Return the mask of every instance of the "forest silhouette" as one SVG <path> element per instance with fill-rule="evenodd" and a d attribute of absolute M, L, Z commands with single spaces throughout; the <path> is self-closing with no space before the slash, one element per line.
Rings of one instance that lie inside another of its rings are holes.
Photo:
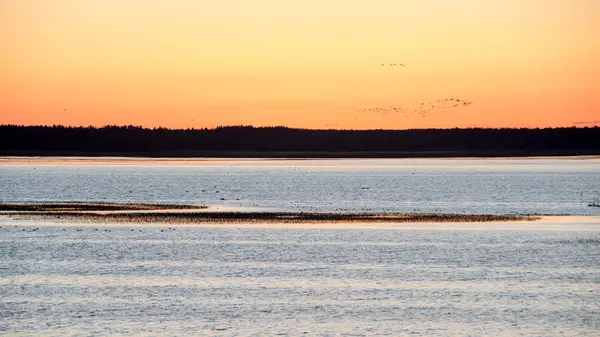
<path fill-rule="evenodd" d="M 525 156 L 548 155 L 600 155 L 600 127 L 534 128 L 474 128 L 387 130 L 322 130 L 275 127 L 228 126 L 211 129 L 189 129 L 145 128 L 137 126 L 122 126 L 88 127 L 0 125 L 0 155 L 72 155 L 105 156 L 112 155 L 186 157 L 197 156 L 232 157 L 441 157 L 464 156 Z"/>

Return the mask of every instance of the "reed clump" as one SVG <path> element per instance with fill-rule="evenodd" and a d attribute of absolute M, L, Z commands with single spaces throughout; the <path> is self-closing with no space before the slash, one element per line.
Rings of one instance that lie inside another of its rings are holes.
<path fill-rule="evenodd" d="M 50 208 L 44 207 L 32 208 L 36 211 L 30 210 L 6 213 L 0 213 L 6 215 L 28 217 L 96 222 L 163 223 L 284 223 L 408 223 L 412 222 L 431 223 L 454 222 L 489 222 L 512 221 L 530 221 L 538 217 L 527 215 L 460 214 L 403 213 L 324 213 L 302 212 L 224 212 L 204 211 L 192 212 L 188 211 L 182 212 L 173 211 L 174 207 L 165 207 L 168 205 L 127 205 L 132 212 L 122 212 L 124 208 L 119 208 L 118 211 L 97 213 L 93 211 L 109 211 L 117 207 L 104 204 L 102 208 L 95 205 L 87 205 L 78 209 L 59 207 Z M 169 208 L 169 212 L 151 211 Z M 182 209 L 186 209 L 186 206 L 176 205 Z M 134 212 L 141 209 L 145 212 Z M 197 206 L 191 206 L 187 209 L 194 207 L 201 208 Z"/>

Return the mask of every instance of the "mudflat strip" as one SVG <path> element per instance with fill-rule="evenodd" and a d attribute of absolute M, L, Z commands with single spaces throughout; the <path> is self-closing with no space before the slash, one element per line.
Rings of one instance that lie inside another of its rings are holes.
<path fill-rule="evenodd" d="M 521 215 L 462 214 L 392 213 L 324 213 L 302 212 L 218 212 L 207 210 L 206 206 L 176 205 L 126 204 L 102 203 L 76 203 L 62 203 L 0 204 L 0 215 L 29 219 L 43 219 L 50 220 L 54 219 L 93 222 L 155 223 L 181 223 L 190 224 L 213 223 L 350 223 L 354 222 L 367 223 L 398 223 L 421 222 L 427 223 L 462 222 L 534 221 L 540 218 L 535 216 Z M 197 212 L 189 211 L 194 209 L 201 210 Z"/>
<path fill-rule="evenodd" d="M 141 204 L 119 203 L 87 202 L 46 202 L 44 203 L 0 203 L 0 211 L 21 212 L 55 212 L 98 211 L 142 211 L 175 210 L 181 210 L 206 209 L 206 206 L 167 204 Z"/>

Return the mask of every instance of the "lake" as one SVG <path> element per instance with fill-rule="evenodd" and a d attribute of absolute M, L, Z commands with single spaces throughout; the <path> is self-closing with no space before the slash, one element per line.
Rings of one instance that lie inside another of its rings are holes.
<path fill-rule="evenodd" d="M 241 207 L 245 209 L 295 211 L 329 211 L 481 213 L 507 214 L 518 213 L 598 215 L 598 210 L 587 206 L 595 196 L 600 195 L 600 158 L 582 159 L 557 158 L 549 159 L 417 159 L 309 160 L 179 160 L 175 159 L 69 158 L 5 158 L 0 160 L 0 202 L 17 201 L 91 201 L 201 204 L 218 207 Z"/>
<path fill-rule="evenodd" d="M 109 158 L 1 158 L 0 163 L 0 201 L 92 201 L 200 204 L 226 209 L 255 210 L 448 212 L 459 213 L 535 213 L 567 215 L 562 217 L 547 217 L 535 222 L 497 223 L 256 225 L 207 225 L 86 223 L 0 218 L 0 333 L 10 335 L 215 335 L 236 336 L 259 335 L 344 335 L 349 336 L 398 335 L 560 335 L 593 336 L 600 332 L 600 209 L 586 206 L 600 189 L 600 159 L 565 158 L 523 159 L 315 160 L 181 160 Z"/>

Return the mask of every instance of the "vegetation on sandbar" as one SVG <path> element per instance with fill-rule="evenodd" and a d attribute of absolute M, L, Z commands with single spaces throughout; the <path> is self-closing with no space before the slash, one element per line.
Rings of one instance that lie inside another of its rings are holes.
<path fill-rule="evenodd" d="M 206 209 L 206 206 L 167 204 L 144 204 L 95 202 L 46 202 L 42 203 L 0 203 L 0 211 L 23 212 L 58 212 L 81 211 L 141 211 L 164 210 L 202 209 Z"/>
<path fill-rule="evenodd" d="M 162 223 L 181 223 L 185 224 L 204 223 L 352 223 L 381 223 L 436 222 L 471 222 L 530 221 L 538 218 L 534 216 L 522 215 L 463 214 L 411 213 L 345 213 L 315 212 L 222 212 L 206 210 L 206 206 L 173 205 L 125 204 L 103 203 L 78 203 L 0 204 L 0 215 L 5 215 L 24 218 L 73 220 L 91 222 Z"/>

